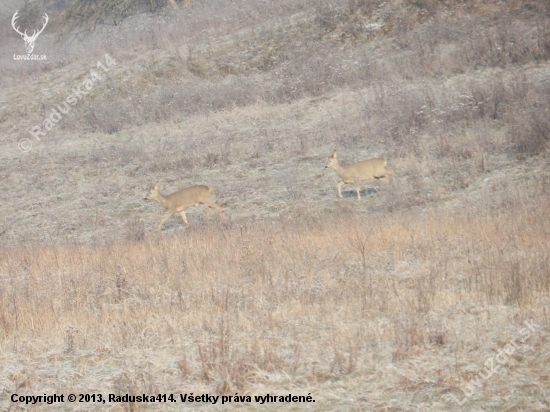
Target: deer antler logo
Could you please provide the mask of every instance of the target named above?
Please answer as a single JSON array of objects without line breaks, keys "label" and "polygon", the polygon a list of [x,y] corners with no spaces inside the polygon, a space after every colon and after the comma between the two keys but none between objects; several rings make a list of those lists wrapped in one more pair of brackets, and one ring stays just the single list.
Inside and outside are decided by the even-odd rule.
[{"label": "deer antler logo", "polygon": [[21,36],[25,42],[25,47],[28,54],[31,54],[34,48],[36,40],[39,34],[43,31],[47,24],[49,19],[47,14],[45,12],[43,26],[37,33],[35,29],[30,37],[25,32],[21,32],[18,25],[16,28],[16,20],[18,16],[18,11],[16,11],[12,19],[12,26],[17,33],[21,35]]}]

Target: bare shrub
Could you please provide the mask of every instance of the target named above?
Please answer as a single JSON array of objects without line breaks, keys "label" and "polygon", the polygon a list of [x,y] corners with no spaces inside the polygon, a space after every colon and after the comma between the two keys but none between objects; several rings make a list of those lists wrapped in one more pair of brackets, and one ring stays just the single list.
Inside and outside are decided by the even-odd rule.
[{"label": "bare shrub", "polygon": [[126,240],[136,242],[142,241],[145,237],[145,227],[144,223],[139,217],[134,217],[126,222],[125,227],[126,231],[125,236]]},{"label": "bare shrub", "polygon": [[209,168],[215,167],[219,163],[220,159],[220,155],[216,153],[210,152],[209,152],[206,157],[203,164],[204,167]]},{"label": "bare shrub", "polygon": [[510,114],[509,122],[508,138],[513,145],[513,147],[517,153],[530,156],[544,153],[548,150],[550,141],[550,112],[547,105],[533,107],[524,112]]}]

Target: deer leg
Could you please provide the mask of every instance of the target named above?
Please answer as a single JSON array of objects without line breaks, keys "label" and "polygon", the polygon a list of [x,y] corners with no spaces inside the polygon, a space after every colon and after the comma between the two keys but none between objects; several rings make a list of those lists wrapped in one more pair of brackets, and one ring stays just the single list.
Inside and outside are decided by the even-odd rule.
[{"label": "deer leg", "polygon": [[176,213],[171,211],[167,214],[166,214],[164,218],[162,219],[158,228],[158,231],[161,231],[163,224]]},{"label": "deer leg", "polygon": [[183,210],[179,212],[186,226],[187,225],[188,227],[188,222],[184,210]]},{"label": "deer leg", "polygon": [[361,200],[359,185],[360,181],[358,180],[354,180],[354,184],[357,194],[358,200]]},{"label": "deer leg", "polygon": [[207,201],[206,201],[203,203],[209,206],[209,207],[207,211],[207,218],[209,218],[211,210],[211,208],[215,209],[218,213],[219,215],[223,217],[223,213],[222,208],[211,200]]},{"label": "deer leg", "polygon": [[338,183],[338,194],[339,198],[342,198],[343,197],[341,193],[341,186],[345,183],[342,181]]}]

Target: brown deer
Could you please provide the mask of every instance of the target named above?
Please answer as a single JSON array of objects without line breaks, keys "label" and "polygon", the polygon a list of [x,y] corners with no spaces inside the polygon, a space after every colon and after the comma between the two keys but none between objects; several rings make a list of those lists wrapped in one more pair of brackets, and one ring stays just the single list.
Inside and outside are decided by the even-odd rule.
[{"label": "brown deer", "polygon": [[215,203],[212,198],[210,188],[204,185],[197,185],[185,188],[166,196],[160,193],[158,189],[158,185],[155,186],[149,193],[145,200],[154,200],[169,211],[167,215],[162,220],[158,228],[159,232],[162,228],[163,224],[176,213],[180,213],[181,217],[187,226],[188,222],[184,210],[192,206],[198,206],[199,203],[204,204],[209,206],[207,213],[207,218],[210,217],[211,208],[216,209],[221,217],[223,217],[223,213],[221,207]]},{"label": "brown deer", "polygon": [[390,175],[393,183],[394,175],[394,171],[386,169],[386,163],[385,159],[379,158],[375,158],[363,161],[358,163],[346,165],[339,165],[336,150],[332,156],[330,157],[326,168],[331,168],[338,174],[342,181],[338,183],[338,196],[342,199],[341,188],[342,184],[353,184],[356,190],[358,199],[360,200],[359,182],[374,178],[379,179]]}]

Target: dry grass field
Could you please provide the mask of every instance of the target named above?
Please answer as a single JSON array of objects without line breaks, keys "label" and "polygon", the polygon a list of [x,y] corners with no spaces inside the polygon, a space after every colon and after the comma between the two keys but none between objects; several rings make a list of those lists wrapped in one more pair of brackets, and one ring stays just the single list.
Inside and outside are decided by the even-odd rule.
[{"label": "dry grass field", "polygon": [[[547,1],[407,0],[339,0],[324,2],[309,0],[197,0],[175,9],[166,1],[138,1],[98,2],[94,9],[69,0],[6,0],[1,4],[0,69],[0,410],[172,410],[469,411],[550,411],[550,7]],[[227,219],[205,219],[205,205],[187,209],[188,228],[177,214],[155,232],[165,209],[143,199],[156,183],[164,195],[194,184],[207,184]],[[395,185],[373,179],[361,183],[361,201],[352,185],[343,186],[343,199],[337,199],[338,175],[325,167],[335,148],[342,165],[382,156],[395,173]],[[24,54],[24,43],[9,24],[16,9],[20,11],[19,24],[30,32],[48,12],[49,24],[37,39],[34,54],[47,54],[45,61],[14,60],[12,55]],[[109,403],[108,396],[174,394],[176,403]],[[26,406],[11,400],[12,396],[65,395],[65,403]],[[260,403],[255,396],[311,396],[316,403]],[[215,406],[180,401],[180,394],[220,396]],[[107,402],[67,402],[67,394],[101,394]],[[59,108],[80,87],[81,92],[65,112]],[[47,131],[44,125],[55,109],[60,115]],[[28,131],[38,125],[43,133],[38,140]]]}]

